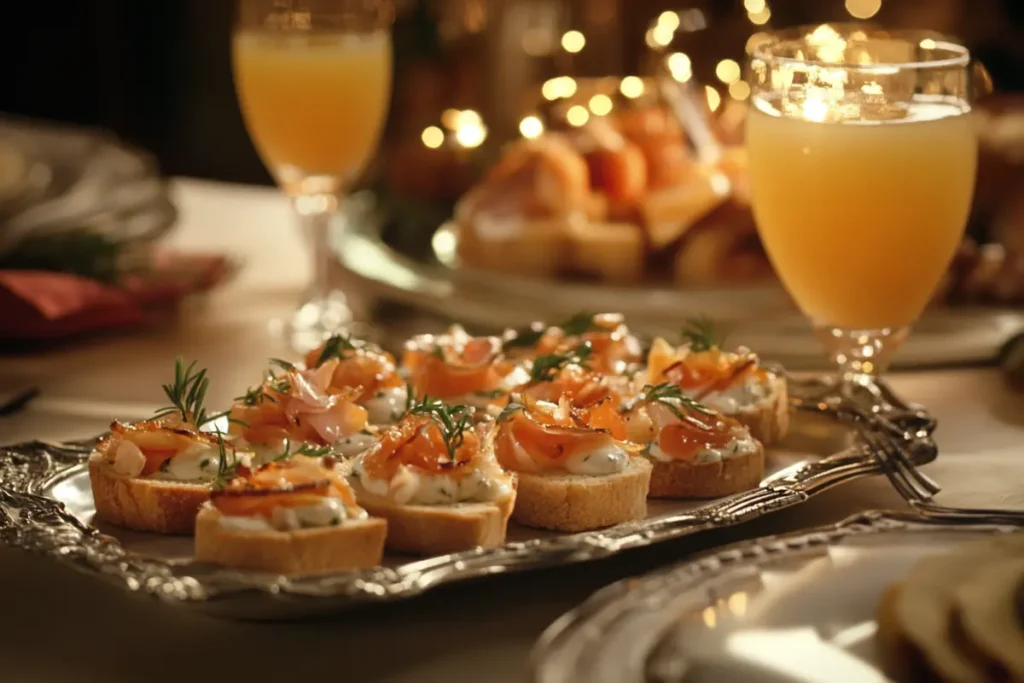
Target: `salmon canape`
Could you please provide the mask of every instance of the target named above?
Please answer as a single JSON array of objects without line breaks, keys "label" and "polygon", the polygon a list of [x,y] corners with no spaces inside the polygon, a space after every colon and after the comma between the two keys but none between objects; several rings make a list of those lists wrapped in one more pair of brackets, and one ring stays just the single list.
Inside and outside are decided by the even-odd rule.
[{"label": "salmon canape", "polygon": [[243,461],[249,457],[216,433],[200,430],[224,415],[209,415],[202,403],[210,383],[204,370],[197,370],[194,362],[186,368],[180,358],[176,360],[174,381],[162,387],[172,405],[158,412],[155,418],[132,424],[112,423],[109,435],[101,439],[88,461],[90,480],[98,517],[113,524],[142,531],[175,534],[192,533],[198,507],[209,498],[210,485],[225,462]]},{"label": "salmon canape", "polygon": [[786,381],[784,377],[762,366],[756,354],[743,347],[731,352],[721,349],[709,334],[698,327],[691,327],[687,334],[689,341],[678,347],[674,347],[663,339],[656,339],[651,346],[645,379],[648,384],[672,383],[681,388],[686,395],[723,414],[734,418],[750,428],[753,435],[765,444],[773,444],[784,438],[789,426],[788,395]]},{"label": "salmon canape", "polygon": [[503,348],[511,359],[525,359],[562,352],[586,343],[591,347],[591,369],[597,372],[613,375],[628,375],[639,368],[642,358],[642,349],[639,341],[629,330],[621,314],[601,314],[579,313],[560,325],[546,327],[542,324],[535,324],[527,330],[506,332],[503,341]]},{"label": "salmon canape", "polygon": [[398,421],[407,409],[407,395],[406,384],[399,375],[394,357],[375,345],[341,335],[333,335],[323,345],[307,354],[305,364],[308,369],[315,370],[334,361],[333,372],[329,381],[330,389],[340,391],[360,389],[355,401],[367,409],[370,425],[390,425]]},{"label": "salmon canape", "polygon": [[607,400],[617,409],[622,401],[620,391],[629,389],[629,382],[618,376],[609,376],[589,369],[593,351],[589,342],[582,342],[577,346],[564,351],[537,357],[528,362],[529,372],[528,382],[517,388],[517,392],[536,400],[558,403],[563,397],[569,398],[571,404],[584,406]]},{"label": "salmon canape", "polygon": [[331,382],[341,361],[333,357],[319,366],[308,370],[283,361],[274,361],[283,372],[269,374],[262,384],[250,390],[236,401],[229,413],[231,435],[238,436],[238,442],[254,452],[258,465],[306,445],[315,447],[330,446],[334,455],[346,457],[360,453],[375,442],[375,434],[368,427],[368,410],[357,402],[362,393],[360,387],[334,388]]},{"label": "salmon canape", "polygon": [[757,487],[764,475],[764,447],[741,422],[707,407],[690,398],[675,384],[666,383],[658,385],[648,385],[626,415],[626,433],[629,441],[646,446],[644,452],[654,467],[651,479],[650,496],[662,498],[716,498]]},{"label": "salmon canape", "polygon": [[497,337],[471,337],[461,327],[453,326],[446,335],[419,335],[407,341],[403,362],[416,398],[433,397],[448,403],[483,408],[500,400],[512,388],[526,380],[526,372],[504,359],[501,340]]},{"label": "salmon canape", "polygon": [[242,466],[225,473],[196,518],[195,553],[197,561],[282,574],[312,574],[372,567],[381,564],[387,527],[385,520],[371,518],[357,503],[350,485],[335,469],[332,458],[316,459],[299,457],[275,461],[254,469]]},{"label": "salmon canape", "polygon": [[507,523],[516,498],[516,478],[501,469],[494,455],[490,432],[493,424],[473,422],[473,409],[467,406],[450,406],[436,399],[426,399],[419,403],[396,425],[384,431],[379,442],[353,461],[350,476],[359,503],[372,514],[386,518],[389,524],[388,547],[394,551],[424,554],[446,553],[478,547],[495,547],[505,543]]},{"label": "salmon canape", "polygon": [[499,463],[507,470],[517,473],[519,481],[518,496],[513,518],[522,525],[572,532],[605,527],[644,518],[652,466],[633,445],[625,442],[626,425],[611,396],[599,397],[588,403],[566,393],[555,402],[534,399],[528,394],[515,395],[497,420],[495,449]]}]

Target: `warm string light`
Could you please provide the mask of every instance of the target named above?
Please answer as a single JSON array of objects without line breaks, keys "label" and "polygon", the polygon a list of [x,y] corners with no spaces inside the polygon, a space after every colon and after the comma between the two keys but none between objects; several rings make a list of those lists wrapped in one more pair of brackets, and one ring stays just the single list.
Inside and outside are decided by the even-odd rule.
[{"label": "warm string light", "polygon": [[573,53],[578,53],[585,47],[586,43],[585,37],[580,31],[572,30],[567,32],[562,36],[561,45],[566,52]]},{"label": "warm string light", "polygon": [[759,26],[764,25],[771,19],[771,11],[765,2],[759,3],[761,7],[756,11],[752,11],[748,9],[748,19],[754,24]]},{"label": "warm string light", "polygon": [[569,124],[575,127],[580,127],[584,125],[589,121],[590,115],[587,109],[580,105],[575,105],[570,107],[566,114],[566,118]]},{"label": "warm string light", "polygon": [[670,54],[666,61],[666,63],[672,76],[676,81],[684,83],[692,79],[692,62],[687,54],[679,52]]},{"label": "warm string light", "polygon": [[748,99],[751,93],[750,86],[743,80],[733,82],[729,85],[728,90],[729,94],[733,99],[742,101]]},{"label": "warm string light", "polygon": [[573,96],[576,92],[578,87],[576,81],[571,76],[560,76],[546,81],[542,86],[541,92],[543,97],[549,101],[553,101],[562,98],[568,98]]},{"label": "warm string light", "polygon": [[620,92],[626,97],[632,99],[638,98],[644,94],[645,86],[642,80],[636,76],[627,76],[620,82]]},{"label": "warm string light", "polygon": [[719,62],[716,67],[716,75],[724,84],[731,84],[739,80],[741,76],[741,67],[735,60],[729,59],[724,59]]},{"label": "warm string light", "polygon": [[535,139],[541,136],[544,131],[544,126],[540,118],[534,115],[530,115],[523,118],[520,122],[519,129],[522,136],[528,139]]},{"label": "warm string light", "polygon": [[445,134],[439,127],[433,126],[429,126],[422,131],[421,138],[423,144],[430,149],[438,149],[443,145],[445,138]]},{"label": "warm string light", "polygon": [[882,0],[846,0],[845,5],[847,12],[856,19],[869,19],[879,12],[882,4]]},{"label": "warm string light", "polygon": [[659,17],[657,21],[657,25],[666,26],[669,30],[674,31],[680,27],[680,17],[676,12],[670,11],[664,11]]},{"label": "warm string light", "polygon": [[610,97],[604,94],[597,94],[589,99],[589,108],[592,113],[597,116],[604,116],[610,113],[613,108],[613,103]]},{"label": "warm string light", "polygon": [[716,112],[721,105],[721,95],[713,86],[705,86],[707,102],[709,107],[712,112]]},{"label": "warm string light", "polygon": [[[454,140],[460,146],[467,148],[475,148],[480,146],[486,139],[488,131],[479,113],[473,110],[446,109],[441,116],[441,122],[443,126],[454,133]],[[437,126],[429,126],[421,132],[421,140],[428,149],[439,149],[444,145],[448,137],[444,130]]]}]

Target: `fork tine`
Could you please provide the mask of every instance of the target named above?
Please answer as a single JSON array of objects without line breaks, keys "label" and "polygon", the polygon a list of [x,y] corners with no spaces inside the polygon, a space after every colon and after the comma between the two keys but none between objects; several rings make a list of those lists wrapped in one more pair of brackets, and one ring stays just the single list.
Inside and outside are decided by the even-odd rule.
[{"label": "fork tine", "polygon": [[865,442],[870,453],[874,456],[883,472],[900,495],[908,502],[921,499],[919,493],[906,478],[904,473],[896,468],[883,448],[876,443],[876,435],[858,422],[858,431]]},{"label": "fork tine", "polygon": [[921,492],[921,499],[929,499],[941,490],[940,486],[917,468],[904,451],[895,441],[892,437],[882,438],[882,444],[890,458],[894,461],[895,466],[912,482],[916,490]]}]

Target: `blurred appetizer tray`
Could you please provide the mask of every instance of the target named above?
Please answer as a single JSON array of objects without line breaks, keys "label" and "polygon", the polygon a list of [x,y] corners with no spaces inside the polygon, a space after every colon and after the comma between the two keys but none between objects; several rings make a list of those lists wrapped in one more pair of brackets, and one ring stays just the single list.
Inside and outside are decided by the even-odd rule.
[{"label": "blurred appetizer tray", "polygon": [[[810,327],[781,287],[775,284],[712,288],[679,289],[669,286],[624,286],[556,280],[490,272],[457,266],[454,257],[456,233],[447,223],[435,233],[433,248],[439,263],[416,260],[389,247],[366,221],[356,220],[352,229],[335,234],[334,252],[346,275],[346,281],[373,299],[407,305],[470,326],[496,329],[525,326],[538,318],[563,319],[580,310],[618,310],[626,314],[635,332],[648,337],[673,335],[687,318],[711,316],[728,328],[731,342],[758,349],[761,355],[796,369],[821,369],[826,365],[824,354]],[[967,306],[932,309],[924,314],[893,361],[896,369],[902,368],[993,361],[1006,341],[1024,329],[1024,311],[1012,308]]]},{"label": "blurred appetizer tray", "polygon": [[918,466],[934,460],[937,452],[929,434],[934,423],[918,409],[907,405],[883,385],[867,406],[860,397],[857,406],[850,406],[848,398],[838,399],[831,383],[819,378],[789,379],[793,423],[787,439],[768,450],[764,479],[757,488],[721,499],[695,502],[650,500],[645,520],[595,531],[573,534],[538,531],[510,524],[507,544],[493,549],[480,549],[422,559],[388,554],[382,566],[373,569],[298,578],[289,578],[194,563],[192,537],[163,536],[129,531],[94,520],[95,509],[86,462],[96,442],[64,443],[31,442],[0,449],[0,543],[42,554],[97,575],[135,592],[228,618],[279,619],[334,612],[362,603],[390,602],[414,596],[438,586],[498,574],[593,560],[706,530],[737,524],[799,503],[835,485],[880,473],[880,466],[856,434],[847,417],[856,413],[862,430],[903,434],[901,446]]}]

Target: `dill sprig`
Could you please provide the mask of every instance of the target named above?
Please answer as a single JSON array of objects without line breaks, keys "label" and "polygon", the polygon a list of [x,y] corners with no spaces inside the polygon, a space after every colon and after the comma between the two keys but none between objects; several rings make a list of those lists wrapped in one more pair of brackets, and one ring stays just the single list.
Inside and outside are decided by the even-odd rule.
[{"label": "dill sprig", "polygon": [[456,462],[456,452],[463,444],[465,431],[472,428],[473,408],[463,405],[448,405],[438,399],[425,396],[420,402],[412,406],[410,413],[430,417],[438,426],[442,436],[450,462]]},{"label": "dill sprig", "polygon": [[332,358],[343,358],[344,352],[357,350],[362,344],[353,341],[351,337],[341,334],[335,334],[328,338],[314,366],[318,367]]},{"label": "dill sprig", "polygon": [[272,358],[268,360],[272,366],[276,366],[285,371],[288,372],[295,370],[295,365],[288,361],[278,358]]},{"label": "dill sprig", "polygon": [[596,314],[589,312],[578,312],[560,325],[559,326],[566,335],[571,336],[578,336],[594,329],[595,325],[594,320]]},{"label": "dill sprig", "polygon": [[209,421],[223,416],[225,413],[208,416],[203,403],[209,387],[209,381],[206,369],[195,370],[196,360],[186,367],[180,355],[175,361],[174,381],[170,384],[161,385],[171,405],[157,411],[156,418],[176,413],[180,415],[183,422],[193,424],[199,428]]},{"label": "dill sprig", "polygon": [[585,342],[565,351],[539,356],[534,359],[530,372],[530,382],[534,384],[553,380],[564,368],[570,365],[578,365],[585,368],[593,351],[590,342]]},{"label": "dill sprig", "polygon": [[687,409],[707,415],[713,414],[713,411],[694,399],[684,394],[679,386],[673,383],[663,383],[656,385],[644,385],[642,395],[644,400],[650,402],[659,402],[669,408],[678,418],[683,419],[687,417],[683,411]]},{"label": "dill sprig", "polygon": [[298,449],[292,452],[292,441],[288,438],[285,442],[285,447],[284,451],[273,458],[270,462],[277,462],[290,459],[294,456],[299,455],[314,458],[320,458],[326,455],[330,455],[333,451],[332,447],[328,445],[320,446],[307,443],[303,443]]},{"label": "dill sprig", "polygon": [[525,409],[524,404],[511,398],[496,419],[496,423],[500,424],[511,417],[515,413]]},{"label": "dill sprig", "polygon": [[697,352],[706,351],[721,345],[724,341],[724,336],[717,327],[712,319],[704,316],[688,320],[680,333],[684,342],[689,344],[691,350]]}]

